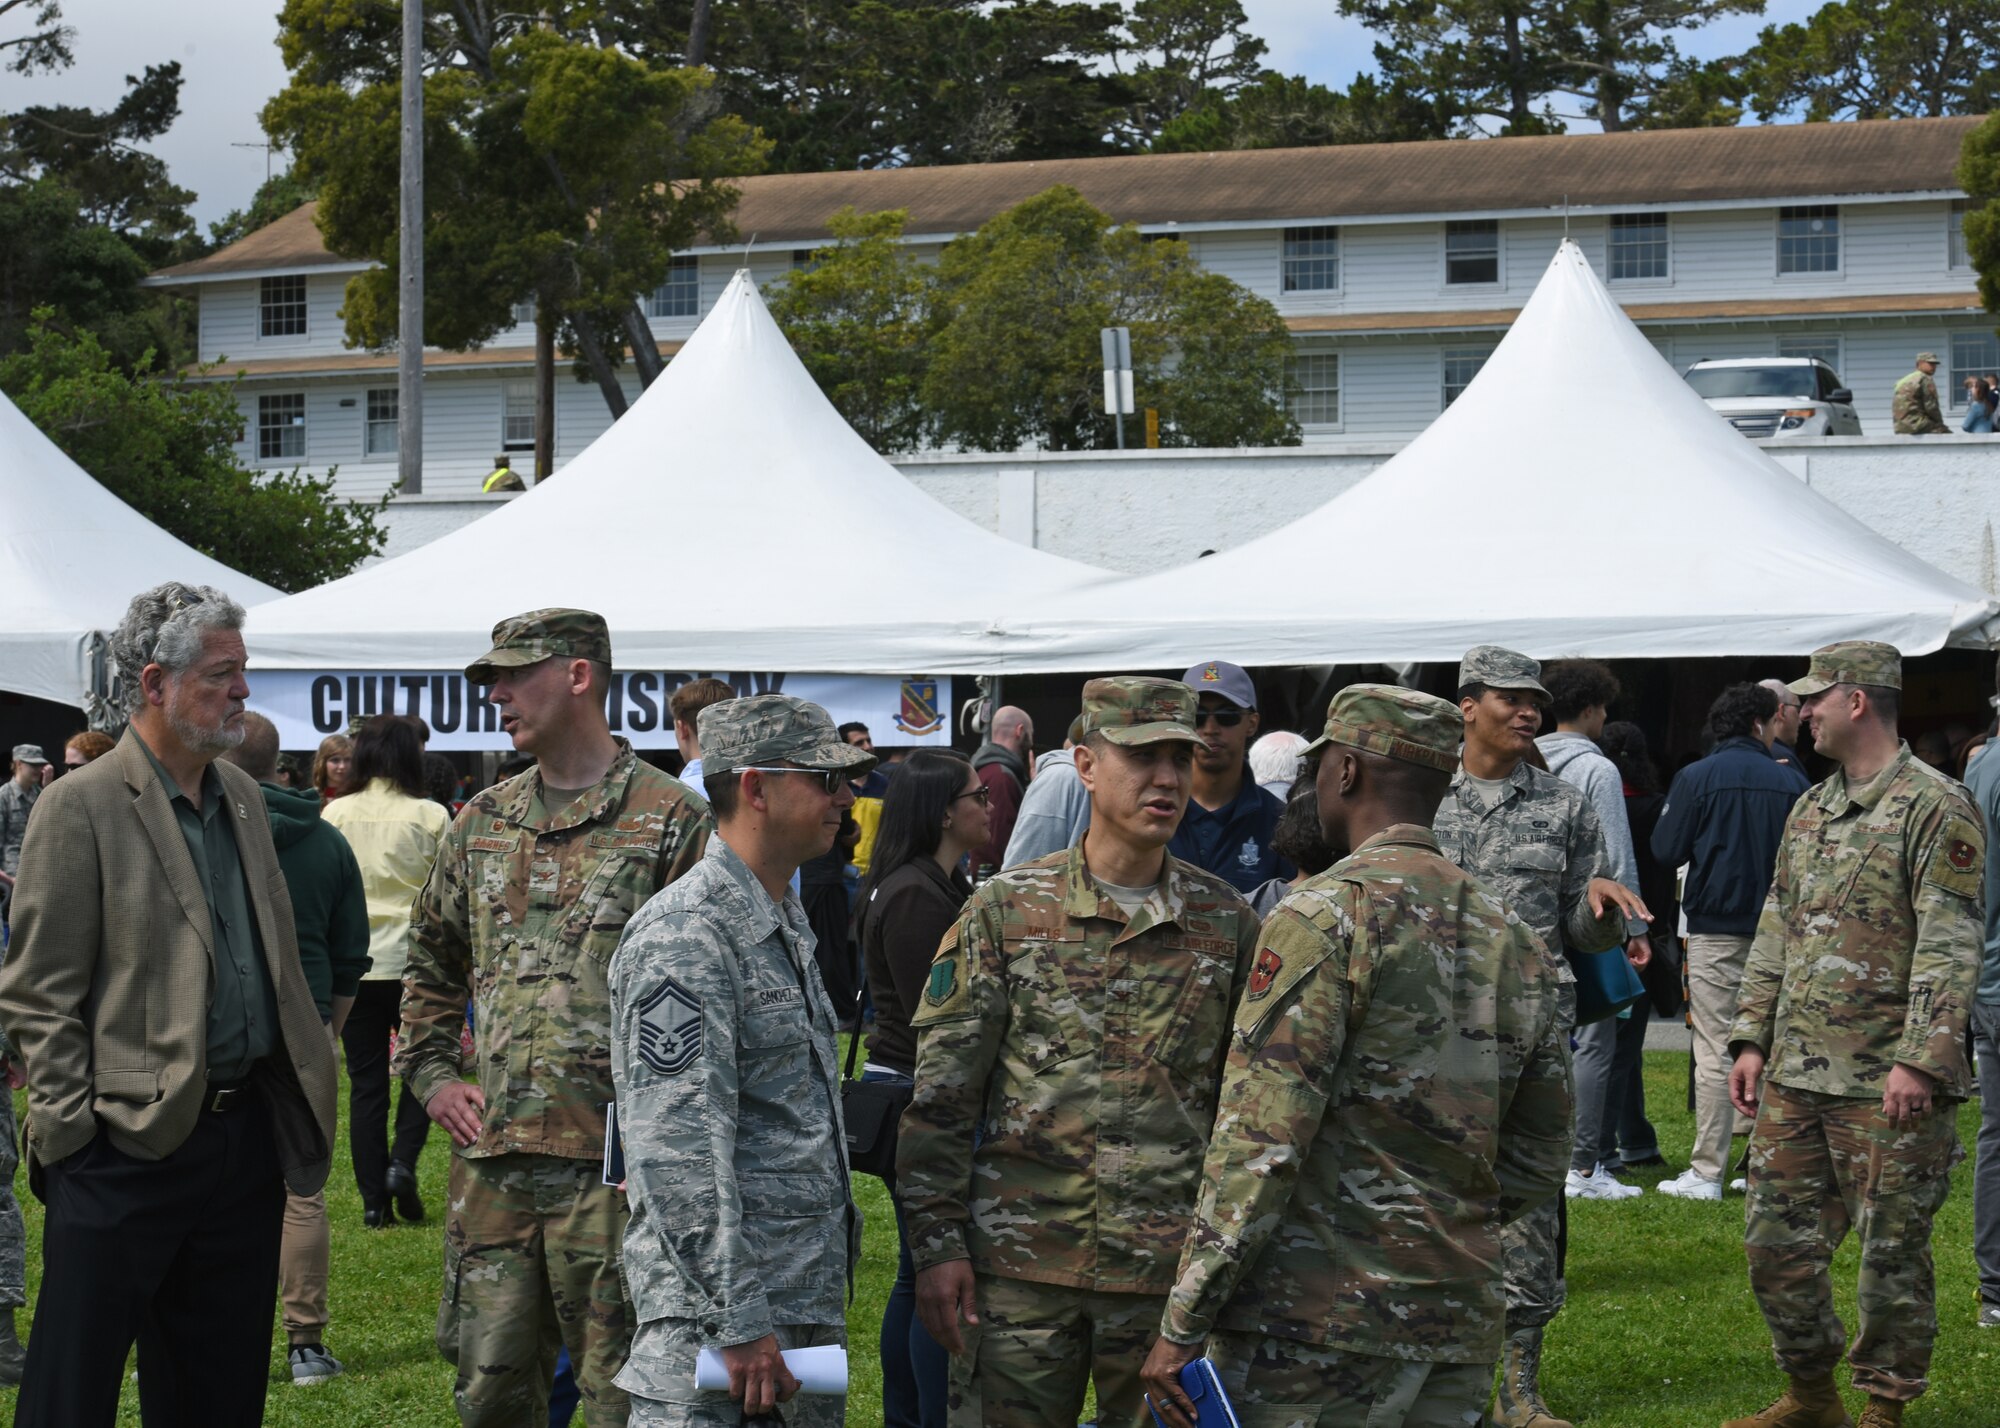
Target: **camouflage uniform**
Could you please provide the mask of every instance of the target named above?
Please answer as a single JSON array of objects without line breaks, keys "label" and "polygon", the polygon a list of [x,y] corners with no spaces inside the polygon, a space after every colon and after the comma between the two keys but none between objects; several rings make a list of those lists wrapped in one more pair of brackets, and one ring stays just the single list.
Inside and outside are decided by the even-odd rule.
[{"label": "camouflage uniform", "polygon": [[[859,1215],[852,1208],[839,1103],[835,1012],[816,969],[813,932],[795,893],[775,902],[737,852],[718,834],[693,872],[648,902],[626,929],[611,968],[612,1060],[631,1209],[623,1259],[639,1326],[618,1384],[632,1395],[632,1423],[654,1428],[736,1428],[743,1410],[724,1394],[695,1391],[693,1367],[699,1348],[742,1345],[776,1333],[782,1348],[844,1343],[843,1297],[858,1244]],[[712,785],[733,770],[779,762],[865,774],[877,760],[841,740],[823,709],[773,693],[713,705],[698,716],[705,777]],[[839,1425],[842,1400],[799,1395],[782,1412],[788,1425]]]},{"label": "camouflage uniform", "polygon": [[[618,1266],[626,1210],[615,1188],[600,1184],[605,1107],[611,1100],[609,964],[626,922],[648,897],[695,865],[711,827],[705,803],[672,778],[641,762],[624,741],[602,780],[563,809],[545,808],[539,767],[473,797],[454,820],[414,910],[396,1070],[424,1102],[461,1076],[460,1037],[468,1000],[475,1012],[475,1078],[485,1099],[480,1137],[453,1157],[449,1192],[439,1350],[458,1366],[455,1396],[465,1424],[518,1423],[545,1408],[559,1338],[570,1350],[589,1425],[624,1423],[625,1395],[610,1382],[627,1354],[630,1331]],[[475,682],[492,682],[497,670],[558,656],[611,660],[601,618],[577,611],[538,611],[497,625],[494,651],[466,671]]]},{"label": "camouflage uniform", "polygon": [[[1297,887],[1267,920],[1234,1031],[1193,1226],[1161,1333],[1174,1342],[1193,1345],[1212,1333],[1237,1401],[1302,1409],[1298,1421],[1314,1422],[1314,1404],[1371,1405],[1370,1423],[1477,1423],[1501,1352],[1504,1312],[1499,1229],[1559,1191],[1568,1162],[1572,1098],[1560,992],[1565,974],[1540,940],[1490,892],[1445,860],[1430,829],[1400,824],[1376,834],[1327,871]],[[1463,720],[1449,703],[1387,686],[1354,685],[1334,698],[1319,746],[1344,744],[1446,771],[1456,766]]]},{"label": "camouflage uniform", "polygon": [[[941,946],[912,1024],[920,1036],[913,1101],[901,1121],[897,1178],[918,1270],[970,1259],[982,1323],[967,1330],[968,1353],[953,1360],[950,1420],[954,1426],[1074,1423],[1092,1378],[1104,1428],[1128,1428],[1145,1420],[1138,1379],[1186,1236],[1233,1013],[1255,951],[1256,917],[1226,881],[1168,855],[1161,881],[1131,915],[1095,882],[1083,844],[1005,872],[981,887]],[[1084,692],[1086,730],[1122,746],[1195,741],[1193,690],[1167,680],[1091,680]]]},{"label": "camouflage uniform", "polygon": [[[1893,429],[1896,434],[1914,435],[1947,433],[1950,429],[1944,422],[1934,378],[1919,370],[1914,370],[1900,379],[1893,392],[1892,407]],[[1920,353],[1915,361],[1936,363],[1939,359],[1935,353]]]},{"label": "camouflage uniform", "polygon": [[[1777,1364],[1794,1379],[1823,1379],[1841,1360],[1845,1332],[1832,1301],[1829,1261],[1851,1225],[1861,1237],[1859,1328],[1849,1352],[1855,1386],[1879,1398],[1908,1401],[1924,1392],[1936,1321],[1929,1240],[1932,1216],[1948,1194],[1949,1168],[1963,1157],[1951,1107],[1971,1092],[1963,1042],[1983,947],[1984,837],[1980,817],[1961,786],[1930,770],[1903,745],[1892,763],[1862,785],[1837,772],[1799,800],[1788,817],[1772,884],[1746,966],[1730,1051],[1753,1045],[1766,1053],[1765,1084],[1750,1144],[1746,1246],[1753,1289],[1773,1335]],[[1900,658],[1889,645],[1850,641],[1815,652],[1809,675],[1790,687],[1806,696],[1840,683],[1901,687]],[[1930,1076],[1936,1107],[1913,1126],[1897,1129],[1881,1111],[1884,1082],[1899,1063]]]}]

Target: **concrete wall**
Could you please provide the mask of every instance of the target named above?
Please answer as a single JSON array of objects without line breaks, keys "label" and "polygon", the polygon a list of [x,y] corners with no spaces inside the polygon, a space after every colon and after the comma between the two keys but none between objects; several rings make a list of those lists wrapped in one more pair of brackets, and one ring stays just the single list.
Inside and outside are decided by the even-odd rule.
[{"label": "concrete wall", "polygon": [[[1320,506],[1387,461],[1401,443],[1349,443],[1251,450],[1028,453],[1010,456],[923,454],[896,463],[918,488],[975,524],[1071,559],[1127,572],[1166,567],[1244,543]],[[2000,593],[1993,532],[2000,517],[2000,438],[1955,436],[1926,438],[1873,437],[1778,440],[1761,443],[1782,465],[1848,512],[1931,564],[1991,592]],[[393,501],[387,512],[391,556],[403,553],[477,518],[508,497],[424,496]]]}]

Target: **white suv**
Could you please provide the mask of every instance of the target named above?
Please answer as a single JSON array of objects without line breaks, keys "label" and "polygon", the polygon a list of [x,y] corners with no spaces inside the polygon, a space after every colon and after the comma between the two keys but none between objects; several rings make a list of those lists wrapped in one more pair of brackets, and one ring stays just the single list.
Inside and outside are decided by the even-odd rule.
[{"label": "white suv", "polygon": [[1745,437],[1756,438],[1861,434],[1862,427],[1853,407],[1853,396],[1829,365],[1817,358],[1766,358],[1702,360],[1690,367],[1684,376],[1697,393]]}]

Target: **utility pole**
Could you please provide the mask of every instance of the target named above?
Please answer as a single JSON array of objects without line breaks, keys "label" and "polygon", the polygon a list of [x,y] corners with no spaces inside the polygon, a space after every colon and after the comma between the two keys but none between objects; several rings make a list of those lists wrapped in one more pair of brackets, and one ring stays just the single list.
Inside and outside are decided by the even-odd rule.
[{"label": "utility pole", "polygon": [[424,189],[423,184],[423,0],[402,0],[401,172],[399,258],[398,466],[402,494],[419,494],[422,490],[423,452],[422,398],[424,333],[423,300]]}]

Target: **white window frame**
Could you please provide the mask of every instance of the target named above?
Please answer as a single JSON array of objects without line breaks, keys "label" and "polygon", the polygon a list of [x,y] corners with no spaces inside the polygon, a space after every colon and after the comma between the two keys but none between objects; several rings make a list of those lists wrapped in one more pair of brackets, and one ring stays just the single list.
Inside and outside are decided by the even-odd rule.
[{"label": "white window frame", "polygon": [[[310,336],[310,286],[304,274],[282,274],[260,279],[258,287],[258,341],[263,342],[290,342],[302,340]],[[268,332],[268,315],[271,310],[281,306],[289,308],[295,305],[288,299],[276,303],[270,299],[269,292],[273,284],[297,284],[299,296],[297,302],[299,329],[295,332]]]},{"label": "white window frame", "polygon": [[[1671,215],[1665,212],[1628,212],[1608,215],[1605,230],[1605,271],[1607,283],[1625,287],[1652,285],[1670,285],[1673,281],[1673,225]],[[1657,220],[1664,228],[1664,269],[1660,274],[1634,277],[1615,277],[1613,263],[1617,223],[1620,218]]]},{"label": "white window frame", "polygon": [[[500,450],[507,453],[532,452],[536,447],[534,382],[532,378],[522,379],[502,379],[501,388]],[[526,414],[524,418],[518,418],[510,408],[515,398],[525,396]],[[516,419],[525,421],[526,437],[509,434]]]},{"label": "white window frame", "polygon": [[[1941,404],[1948,410],[1963,412],[1967,406],[1963,383],[1965,376],[1984,376],[1989,372],[2000,373],[2000,337],[1990,329],[1960,329],[1948,332],[1945,353],[1945,368],[1938,385],[1949,389],[1941,393]],[[1980,341],[1995,344],[1994,360],[1981,362],[1963,369],[1958,365],[1961,340]]]},{"label": "white window frame", "polygon": [[1477,359],[1478,365],[1464,383],[1458,384],[1457,395],[1462,395],[1464,391],[1478,375],[1495,350],[1495,344],[1458,344],[1441,348],[1439,352],[1439,372],[1440,414],[1448,409],[1455,397],[1451,391],[1450,374],[1451,365],[1454,360]]},{"label": "white window frame", "polygon": [[[1504,287],[1506,269],[1505,231],[1500,219],[1473,219],[1447,220],[1439,228],[1439,282],[1442,291],[1497,291]],[[1471,282],[1451,282],[1450,267],[1451,256],[1449,242],[1452,226],[1458,223],[1492,224],[1494,241],[1494,279]]]},{"label": "white window frame", "polygon": [[1970,272],[1972,268],[1963,226],[1969,207],[1969,199],[1954,199],[1949,202],[1947,210],[1946,241],[1946,267],[1949,272]]},{"label": "white window frame", "polygon": [[[1302,428],[1318,431],[1337,431],[1344,427],[1343,365],[1341,352],[1336,349],[1298,349],[1288,356],[1286,371],[1288,385],[1297,383],[1299,390],[1295,395],[1288,395],[1287,410]],[[1309,387],[1299,381],[1301,364],[1322,359],[1331,360],[1333,382],[1331,386]],[[1308,421],[1301,409],[1309,402],[1323,399],[1326,393],[1331,393],[1333,415],[1331,421]]]},{"label": "white window frame", "polygon": [[[1776,339],[1775,355],[1782,357],[1820,357],[1838,376],[1844,369],[1844,336],[1838,332],[1830,334],[1799,333],[1779,334]],[[1803,351],[1787,349],[1808,346],[1822,350],[1830,345],[1834,355],[1830,358],[1825,357],[1823,350]]]},{"label": "white window frame", "polygon": [[[309,451],[306,392],[301,391],[263,392],[257,394],[256,457],[259,465],[285,465],[305,462]],[[282,437],[293,432],[297,433],[298,450],[294,453],[280,451],[275,454],[266,454],[265,436],[268,431]],[[297,403],[296,416],[288,422],[267,422],[266,404],[295,399]]]},{"label": "white window frame", "polygon": [[[1315,295],[1340,295],[1344,289],[1344,258],[1339,225],[1298,225],[1281,228],[1279,235],[1279,272],[1281,297],[1291,298]],[[1333,282],[1315,286],[1291,286],[1291,267],[1294,263],[1305,265],[1331,264]],[[1295,241],[1309,243],[1331,242],[1332,252],[1294,257],[1287,255],[1287,247]]]},{"label": "white window frame", "polygon": [[[699,317],[701,305],[700,270],[698,258],[677,255],[672,261],[668,278],[646,298],[646,309],[649,319],[669,321],[686,321]],[[685,283],[679,285],[691,288],[692,304],[686,312],[668,310],[668,291],[677,286],[676,278],[684,274],[689,275]]]},{"label": "white window frame", "polygon": [[[1844,277],[1846,231],[1844,225],[1843,204],[1818,204],[1785,205],[1775,209],[1772,223],[1774,276],[1781,280],[1806,282]],[[1788,271],[1783,266],[1784,223],[1786,213],[1802,209],[1822,209],[1831,211],[1834,221],[1835,263],[1832,268]]]},{"label": "white window frame", "polygon": [[[393,457],[399,454],[399,389],[395,387],[365,389],[362,398],[364,423],[363,454],[369,457]],[[378,415],[378,398],[385,398],[388,411],[386,416]],[[386,440],[378,439],[386,431]]]}]

